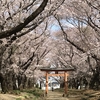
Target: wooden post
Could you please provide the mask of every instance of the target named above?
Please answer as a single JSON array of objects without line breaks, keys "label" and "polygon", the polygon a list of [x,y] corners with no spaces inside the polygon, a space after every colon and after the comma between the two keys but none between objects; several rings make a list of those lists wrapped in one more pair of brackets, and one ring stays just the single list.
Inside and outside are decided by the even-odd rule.
[{"label": "wooden post", "polygon": [[66,95],[68,90],[67,81],[67,74],[65,70],[64,74],[64,78],[65,86],[65,95]]},{"label": "wooden post", "polygon": [[55,74],[58,74],[58,71],[55,71]]},{"label": "wooden post", "polygon": [[48,72],[46,72],[46,89],[45,93],[47,96],[48,90]]}]

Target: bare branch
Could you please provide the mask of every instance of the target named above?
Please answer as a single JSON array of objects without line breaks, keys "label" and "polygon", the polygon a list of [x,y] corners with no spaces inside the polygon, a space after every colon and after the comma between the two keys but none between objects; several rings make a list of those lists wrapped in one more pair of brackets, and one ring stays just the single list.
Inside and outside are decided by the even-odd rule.
[{"label": "bare branch", "polygon": [[24,27],[37,17],[44,9],[47,4],[48,0],[43,0],[42,4],[40,5],[38,9],[35,9],[37,10],[33,12],[30,16],[26,18],[24,22],[19,24],[19,25],[15,27],[10,30],[5,31],[0,33],[0,39],[3,38],[5,38],[12,35],[12,34],[16,34],[16,33],[21,31]]}]

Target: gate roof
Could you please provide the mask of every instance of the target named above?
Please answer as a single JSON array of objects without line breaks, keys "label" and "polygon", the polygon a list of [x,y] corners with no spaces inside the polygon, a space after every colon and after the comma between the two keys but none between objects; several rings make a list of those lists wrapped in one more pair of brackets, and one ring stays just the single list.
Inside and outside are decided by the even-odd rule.
[{"label": "gate roof", "polygon": [[56,67],[56,68],[44,67],[40,68],[41,71],[75,71],[75,70],[72,66],[68,66],[66,67],[61,67],[63,68]]}]

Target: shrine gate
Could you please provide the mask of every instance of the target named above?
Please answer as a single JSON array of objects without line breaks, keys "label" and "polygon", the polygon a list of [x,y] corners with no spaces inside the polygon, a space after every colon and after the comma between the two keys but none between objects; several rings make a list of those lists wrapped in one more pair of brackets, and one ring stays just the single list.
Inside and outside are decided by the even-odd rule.
[{"label": "shrine gate", "polygon": [[[75,71],[75,69],[71,67],[72,68],[68,67],[70,68],[51,68],[47,67],[49,68],[43,67],[39,69],[42,71],[45,71],[46,73],[46,88],[45,93],[47,96],[48,92],[48,77],[51,76],[63,76],[64,78],[64,83],[65,87],[64,90],[65,88],[65,93],[64,93],[66,96],[68,89],[67,81],[68,73],[66,72],[71,71]],[[51,72],[56,72],[54,73],[49,73]],[[59,72],[60,72],[60,73],[59,74]],[[62,73],[61,74],[61,72],[62,72]]]}]

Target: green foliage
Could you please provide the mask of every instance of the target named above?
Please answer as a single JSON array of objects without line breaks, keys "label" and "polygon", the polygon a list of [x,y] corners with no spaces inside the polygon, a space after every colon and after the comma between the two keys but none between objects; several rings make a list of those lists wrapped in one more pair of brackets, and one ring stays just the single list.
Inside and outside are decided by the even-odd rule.
[{"label": "green foliage", "polygon": [[43,97],[44,93],[43,91],[37,88],[36,88],[29,90],[30,89],[26,90],[28,89],[24,90],[22,91],[24,92],[28,92],[26,93],[33,94],[35,96],[37,97],[35,98]]},{"label": "green foliage", "polygon": [[21,100],[21,98],[17,98],[16,100]]},{"label": "green foliage", "polygon": [[19,90],[15,90],[14,89],[13,94],[19,95],[21,92]]}]

